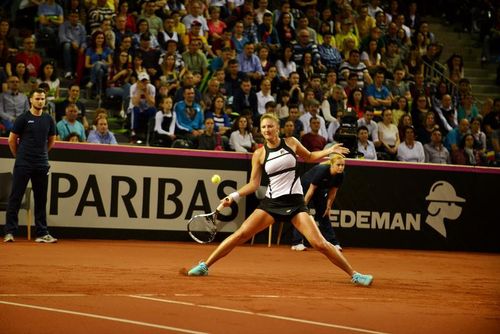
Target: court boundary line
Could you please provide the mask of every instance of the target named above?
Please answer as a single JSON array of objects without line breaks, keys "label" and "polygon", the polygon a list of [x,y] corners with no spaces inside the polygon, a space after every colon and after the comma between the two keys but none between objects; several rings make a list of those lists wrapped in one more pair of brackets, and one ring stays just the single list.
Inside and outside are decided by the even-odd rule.
[{"label": "court boundary line", "polygon": [[167,299],[149,297],[145,296],[137,295],[129,295],[128,297],[139,299],[161,302],[166,303],[183,305],[187,306],[191,306],[235,313],[251,315],[265,317],[274,319],[283,320],[300,323],[332,328],[347,330],[355,332],[363,333],[376,334],[390,334],[385,332],[375,331],[361,328],[346,326],[309,320],[291,317],[277,315],[258,312],[255,312],[215,306],[203,304],[198,304],[190,302],[185,302]]},{"label": "court boundary line", "polygon": [[208,334],[208,332],[204,332],[185,329],[176,327],[161,325],[150,323],[132,320],[121,318],[106,316],[90,313],[54,308],[35,305],[18,303],[0,300],[0,304],[4,304],[4,305],[21,307],[46,311],[73,315],[91,318],[111,321],[153,328],[166,330],[170,331],[186,333],[193,334]]}]

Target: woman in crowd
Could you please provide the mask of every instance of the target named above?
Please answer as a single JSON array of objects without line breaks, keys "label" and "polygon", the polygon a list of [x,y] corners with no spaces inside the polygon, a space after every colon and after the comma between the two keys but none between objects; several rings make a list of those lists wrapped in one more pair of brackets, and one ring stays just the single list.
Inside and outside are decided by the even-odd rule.
[{"label": "woman in crowd", "polygon": [[293,60],[293,45],[288,44],[283,47],[282,56],[276,61],[276,65],[278,72],[279,77],[281,78],[282,82],[287,82],[291,73],[297,71],[297,67],[295,62]]},{"label": "woman in crowd", "polygon": [[251,125],[248,120],[247,116],[239,116],[234,122],[232,128],[232,132],[230,136],[229,144],[231,149],[237,152],[252,152],[255,150],[256,146],[252,133],[251,129]]},{"label": "woman in crowd", "polygon": [[124,108],[127,108],[129,104],[130,92],[130,78],[132,71],[131,56],[130,58],[129,54],[123,51],[118,50],[115,54],[113,63],[110,68],[108,76],[106,93],[106,97],[117,96],[121,97]]},{"label": "woman in crowd", "polygon": [[87,89],[91,89],[95,85],[96,87],[96,91],[98,98],[102,93],[104,80],[108,72],[109,67],[112,63],[112,50],[106,46],[104,32],[97,30],[92,34],[90,46],[86,49],[85,56],[85,68],[90,69],[90,80],[87,85]]},{"label": "woman in crowd", "polygon": [[224,109],[225,105],[225,99],[223,95],[217,94],[213,99],[209,111],[205,113],[205,118],[212,118],[214,122],[214,128],[215,132],[221,135],[226,135],[231,128],[231,121],[228,115],[226,114]]},{"label": "woman in crowd", "polygon": [[467,134],[463,136],[459,146],[459,149],[451,152],[452,154],[452,163],[460,165],[469,165],[473,166],[482,165],[482,155],[480,151],[475,148],[475,137],[471,134]]},{"label": "woman in crowd", "polygon": [[397,154],[397,160],[407,162],[425,162],[425,154],[423,146],[420,142],[415,140],[415,130],[413,126],[407,126],[404,130],[404,139],[398,147]]},{"label": "woman in crowd", "polygon": [[379,139],[382,144],[381,148],[383,152],[387,154],[386,158],[391,160],[395,160],[398,149],[400,142],[400,138],[398,129],[392,122],[392,111],[389,109],[385,109],[382,113],[382,121],[378,123],[379,135]]},{"label": "woman in crowd", "polygon": [[352,90],[349,95],[347,101],[347,108],[352,108],[352,110],[356,112],[357,116],[358,119],[362,118],[365,111],[365,100],[363,92],[360,88],[355,88],[357,89]]}]

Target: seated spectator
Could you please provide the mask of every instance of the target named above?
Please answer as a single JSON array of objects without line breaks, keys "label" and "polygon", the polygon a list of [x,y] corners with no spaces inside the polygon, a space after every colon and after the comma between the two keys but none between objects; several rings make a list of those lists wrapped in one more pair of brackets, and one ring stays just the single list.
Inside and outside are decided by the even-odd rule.
[{"label": "seated spectator", "polygon": [[351,108],[355,113],[356,111],[357,117],[358,119],[362,118],[364,114],[366,109],[365,102],[365,98],[362,90],[358,88],[352,90],[347,100],[347,108]]},{"label": "seated spectator", "polygon": [[357,137],[358,139],[357,152],[361,154],[363,159],[373,160],[377,160],[377,154],[374,143],[369,140],[369,131],[366,126],[362,125],[357,128]]},{"label": "seated spectator", "polygon": [[[149,41],[150,47],[155,49],[159,47],[159,43],[155,35],[154,35],[150,32],[149,21],[143,18],[138,20],[137,25],[137,33],[134,34],[132,38],[133,40],[133,45],[136,47],[140,47],[141,41],[141,37],[142,37],[144,33],[147,38],[148,43]],[[143,39],[144,42],[147,39]]]},{"label": "seated spectator", "polygon": [[71,79],[74,75],[76,68],[78,58],[84,55],[86,44],[86,30],[83,24],[79,20],[79,11],[72,11],[69,15],[68,19],[61,25],[60,25],[58,34],[59,40],[62,50],[63,66],[65,74],[64,77],[67,79]]},{"label": "seated spectator", "polygon": [[195,100],[195,91],[193,86],[184,87],[184,99],[181,101],[176,103],[174,107],[174,111],[176,115],[176,128],[175,133],[177,137],[187,139],[190,143],[191,148],[197,148],[199,136],[203,133],[203,113],[200,105]]},{"label": "seated spectator", "polygon": [[436,123],[435,116],[434,112],[430,111],[426,114],[426,115],[424,119],[424,124],[416,130],[416,137],[420,143],[421,142],[424,145],[430,142],[431,140],[431,136],[434,130],[436,129],[440,129],[439,125]]},{"label": "seated spectator", "polygon": [[[225,76],[224,83],[224,88],[228,97],[234,97],[237,93],[240,88],[242,81],[247,78],[246,74],[240,71],[239,68],[238,62],[235,58],[228,61],[228,67],[227,72]],[[251,89],[251,82],[250,87]]]},{"label": "seated spectator", "polygon": [[395,98],[396,106],[393,110],[393,122],[396,126],[397,125],[399,124],[399,120],[405,115],[410,115],[409,110],[408,100],[403,96],[401,96],[396,99]]},{"label": "seated spectator", "polygon": [[221,39],[227,27],[226,23],[220,19],[221,9],[223,7],[210,6],[209,10],[210,18],[207,22],[209,40],[210,44],[217,40]]},{"label": "seated spectator", "polygon": [[200,135],[199,140],[198,149],[209,150],[224,150],[223,144],[222,137],[219,133],[215,132],[214,125],[214,120],[211,118],[205,118],[204,123],[204,132]]},{"label": "seated spectator", "polygon": [[130,58],[127,52],[116,50],[118,51],[115,55],[113,63],[109,71],[108,76],[106,94],[107,98],[114,97],[120,97],[122,100],[122,106],[128,106],[130,98],[131,76],[132,73],[130,59]]},{"label": "seated spectator", "polygon": [[452,151],[452,160],[454,164],[461,165],[468,165],[475,166],[482,165],[482,156],[481,152],[474,147],[475,143],[474,135],[467,133],[462,138],[458,149]]},{"label": "seated spectator", "polygon": [[475,138],[476,148],[482,152],[485,152],[486,150],[487,145],[486,140],[486,134],[482,131],[481,130],[481,120],[483,120],[479,117],[477,117],[472,119],[471,126],[470,124],[471,133],[474,137]]},{"label": "seated spectator", "polygon": [[88,137],[87,141],[88,143],[105,144],[117,144],[114,134],[108,129],[108,124],[107,117],[100,116],[96,121],[96,130],[91,130]]},{"label": "seated spectator", "polygon": [[289,91],[284,91],[280,92],[280,100],[276,108],[278,117],[280,120],[287,119],[289,115],[289,104],[290,96],[288,92]]},{"label": "seated spectator", "polygon": [[318,132],[325,140],[328,140],[328,133],[326,127],[326,123],[323,117],[319,116],[319,103],[316,99],[306,100],[305,105],[306,113],[300,117],[300,119],[304,126],[304,135],[311,132],[310,121],[311,117],[316,117],[319,119],[320,125]]},{"label": "seated spectator", "polygon": [[208,70],[208,62],[207,58],[204,53],[200,49],[200,39],[192,39],[189,43],[188,50],[182,53],[182,58],[184,62],[186,70],[190,71],[194,73],[199,73],[204,77]]},{"label": "seated spectator", "polygon": [[212,77],[207,83],[206,89],[202,96],[202,100],[201,103],[203,110],[207,111],[211,108],[212,102],[214,98],[215,97],[220,94],[221,94],[220,89],[220,83],[217,79]]},{"label": "seated spectator", "polygon": [[97,30],[92,34],[90,46],[86,48],[85,57],[85,68],[90,69],[90,80],[87,85],[87,89],[92,89],[92,87],[96,86],[96,93],[99,97],[102,94],[104,81],[107,76],[109,66],[112,64],[112,50],[106,46],[104,32]]},{"label": "seated spectator", "polygon": [[173,98],[169,96],[165,96],[161,98],[158,110],[155,116],[155,123],[154,130],[150,144],[154,146],[171,147],[173,142],[176,138],[175,134],[176,118],[176,114],[172,112],[173,104]]},{"label": "seated spectator", "polygon": [[466,94],[461,100],[457,112],[458,121],[465,118],[469,121],[469,124],[472,120],[472,119],[479,116],[479,112],[474,100],[473,96],[470,94]]},{"label": "seated spectator", "polygon": [[224,112],[225,103],[225,99],[223,95],[218,94],[214,97],[209,109],[205,114],[205,118],[212,118],[214,122],[214,128],[215,132],[221,135],[225,135],[230,132],[231,126],[231,121],[228,115]]},{"label": "seated spectator", "polygon": [[397,41],[392,39],[389,39],[386,44],[386,51],[383,56],[381,60],[385,67],[387,77],[392,79],[396,69],[403,68],[403,64],[399,52],[399,47]]},{"label": "seated spectator", "polygon": [[332,88],[331,94],[321,105],[321,111],[324,118],[326,122],[332,122],[342,116],[346,109],[346,101],[344,97],[344,90],[340,87],[336,86]]},{"label": "seated spectator", "polygon": [[195,102],[199,104],[201,104],[202,99],[202,95],[198,88],[196,87],[195,86],[195,76],[192,72],[188,71],[186,71],[186,72],[182,78],[182,83],[181,87],[177,88],[175,92],[174,99],[174,103],[176,103],[183,100],[184,98],[184,93],[185,87],[190,87],[194,88],[195,92]]},{"label": "seated spectator", "polygon": [[423,127],[427,113],[431,110],[430,106],[429,101],[424,95],[420,95],[415,99],[411,110],[412,124],[418,129],[419,127]]},{"label": "seated spectator", "polygon": [[320,129],[321,124],[320,120],[317,116],[313,116],[309,118],[309,125],[310,131],[304,134],[300,140],[303,145],[307,149],[312,152],[315,151],[319,151],[323,149],[327,143],[326,139],[318,133]]},{"label": "seated spectator", "polygon": [[369,72],[365,64],[360,61],[360,54],[358,50],[352,50],[349,55],[348,60],[342,63],[339,69],[340,77],[339,83],[345,87],[347,83],[350,73],[357,73],[357,86],[363,89],[365,84],[371,84],[372,80],[369,74]]},{"label": "seated spectator", "polygon": [[23,51],[18,52],[15,57],[16,63],[24,63],[28,72],[30,73],[30,77],[37,77],[39,72],[40,67],[42,63],[42,59],[39,53],[35,49],[35,38],[30,36],[23,39]]},{"label": "seated spectator", "polygon": [[127,111],[131,114],[131,142],[138,142],[137,134],[140,132],[145,134],[147,131],[147,126],[149,119],[155,116],[156,112],[155,104],[156,90],[155,86],[150,83],[150,79],[148,73],[141,72],[138,77],[138,81],[130,87],[130,103]]},{"label": "seated spectator", "polygon": [[270,53],[274,55],[280,48],[280,43],[278,34],[277,29],[273,26],[272,19],[272,13],[265,13],[263,17],[263,22],[257,26],[257,39],[259,43],[263,43],[269,46]]},{"label": "seated spectator", "polygon": [[7,81],[8,86],[8,90],[0,94],[0,123],[4,126],[6,131],[10,131],[14,124],[15,119],[20,115],[31,108],[28,101],[28,97],[20,92],[19,89],[20,79],[16,76],[10,76]]},{"label": "seated spectator", "polygon": [[297,66],[293,59],[293,45],[288,44],[284,46],[281,54],[277,60],[276,63],[277,70],[282,82],[288,82],[290,74],[297,71]]},{"label": "seated spectator", "polygon": [[333,34],[331,31],[326,31],[323,35],[323,43],[318,46],[318,50],[321,58],[321,62],[329,69],[333,69],[336,71],[338,70],[342,62],[342,55],[336,47],[332,46]]},{"label": "seated spectator", "polygon": [[262,66],[258,56],[254,54],[255,46],[253,42],[248,42],[244,45],[242,53],[238,54],[237,59],[239,66],[239,71],[247,74],[251,79],[253,83],[255,83],[262,79],[265,74],[262,68]]},{"label": "seated spectator", "polygon": [[266,111],[266,107],[265,107],[268,102],[275,102],[275,100],[272,94],[271,93],[271,84],[270,80],[267,79],[263,79],[260,86],[261,87],[260,91],[256,93],[257,99],[257,107],[259,115],[263,115]]},{"label": "seated spectator", "polygon": [[237,152],[252,152],[256,149],[256,144],[254,140],[252,135],[251,126],[246,116],[239,116],[233,123],[232,132],[229,140],[229,144],[231,149]]},{"label": "seated spectator", "polygon": [[72,84],[69,88],[68,92],[68,96],[61,102],[56,105],[56,122],[58,122],[65,116],[65,112],[66,108],[69,104],[76,104],[78,111],[78,115],[77,119],[82,123],[86,131],[88,131],[90,127],[86,115],[86,107],[84,103],[80,99],[80,87],[76,84]]},{"label": "seated spectator", "polygon": [[368,132],[368,139],[372,141],[373,143],[377,148],[381,146],[381,142],[379,140],[379,135],[378,124],[373,120],[374,116],[374,114],[373,110],[368,108],[364,112],[363,117],[357,120],[357,124],[358,128],[363,126],[367,128]]},{"label": "seated spectator", "polygon": [[368,86],[366,92],[368,103],[371,107],[375,108],[381,110],[379,109],[389,108],[392,104],[393,100],[393,96],[389,90],[384,84],[384,73],[381,71],[379,71],[375,74],[374,83]]},{"label": "seated spectator", "polygon": [[38,31],[36,34],[38,38],[46,41],[56,41],[59,28],[64,22],[64,13],[62,7],[53,0],[46,0],[38,5],[37,20],[38,18]]},{"label": "seated spectator", "polygon": [[465,118],[459,122],[459,126],[448,133],[444,142],[446,147],[450,152],[452,156],[458,149],[463,137],[470,132],[470,122]]},{"label": "seated spectator", "polygon": [[448,94],[442,95],[440,106],[435,106],[434,109],[435,112],[439,117],[443,126],[442,130],[444,135],[445,135],[452,130],[458,126],[458,114],[456,109],[452,103],[452,97]]},{"label": "seated spectator", "polygon": [[250,78],[247,77],[242,80],[240,85],[240,89],[236,91],[233,101],[233,109],[237,111],[240,115],[249,116],[255,119],[253,120],[258,120],[259,116],[258,107],[257,96],[254,90],[253,90]]},{"label": "seated spectator", "polygon": [[293,130],[294,128],[293,136],[299,140],[304,134],[304,127],[302,122],[299,118],[300,114],[298,105],[294,104],[290,104],[288,108],[288,117],[285,118],[280,120],[280,124],[281,134],[284,135],[285,129],[284,130],[285,124],[286,122],[290,121],[294,123]]},{"label": "seated spectator", "polygon": [[50,109],[50,113],[55,113],[55,100],[59,99],[60,91],[60,81],[56,73],[55,65],[53,61],[45,61],[41,66],[37,82],[39,86],[42,83],[46,83],[48,86],[48,90],[46,94],[46,99]]},{"label": "seated spectator", "polygon": [[386,67],[381,61],[382,57],[378,50],[377,40],[373,39],[368,43],[368,49],[362,52],[360,57],[361,61],[365,64],[369,72],[373,77],[378,70],[382,70]]},{"label": "seated spectator", "polygon": [[160,46],[163,50],[167,50],[167,43],[169,40],[173,40],[177,43],[181,42],[181,38],[178,33],[174,30],[174,20],[172,16],[168,16],[164,19],[163,24],[163,30],[158,32],[157,39]]},{"label": "seated spectator", "polygon": [[[142,65],[146,70],[151,79],[152,82],[155,82],[161,76],[160,63],[160,49],[152,47],[152,38],[151,33],[145,32],[140,35],[140,39],[139,46],[135,51],[135,56],[140,55],[143,61]],[[173,51],[168,48],[167,52],[173,53]],[[170,48],[170,44],[175,45],[175,43],[168,43]]]},{"label": "seated spectator", "polygon": [[403,138],[406,127],[411,126],[413,126],[413,124],[411,116],[408,113],[407,115],[403,115],[399,120],[397,125],[395,124],[397,126],[400,138]]},{"label": "seated spectator", "polygon": [[442,135],[441,131],[438,129],[433,129],[430,142],[424,144],[425,162],[429,163],[442,164],[451,164],[451,157],[449,152],[443,144]]},{"label": "seated spectator", "polygon": [[410,162],[425,162],[425,155],[423,146],[421,142],[415,140],[415,129],[411,126],[407,126],[404,131],[404,139],[398,147],[397,154],[397,158],[399,161]]},{"label": "seated spectator", "polygon": [[71,133],[77,133],[79,137],[79,141],[82,142],[86,141],[86,136],[84,126],[77,120],[78,114],[78,107],[74,104],[70,104],[65,109],[66,113],[66,117],[57,123],[56,126],[58,137],[57,135],[58,140],[65,141]]},{"label": "seated spectator", "polygon": [[80,140],[80,136],[76,133],[75,134],[74,132],[69,134],[65,141],[70,142],[76,143],[83,142]]},{"label": "seated spectator", "polygon": [[398,147],[400,143],[399,129],[392,123],[392,111],[389,109],[387,109],[382,112],[382,121],[378,123],[379,135],[379,139],[381,143],[381,151],[385,154],[385,158],[391,160],[395,160],[398,151]]},{"label": "seated spectator", "polygon": [[393,77],[395,79],[388,81],[387,86],[393,97],[394,101],[397,101],[401,97],[405,97],[407,101],[411,101],[412,97],[409,88],[409,84],[404,81],[405,77],[405,70],[402,68],[396,68]]},{"label": "seated spectator", "polygon": [[[37,86],[36,78],[30,77],[30,75],[26,68],[26,65],[21,62],[19,63],[14,63],[12,67],[12,75],[18,77],[20,81],[19,84],[19,89],[20,93],[25,94],[23,95],[29,96],[30,92]],[[8,89],[8,83],[5,83],[3,89],[4,91]],[[8,78],[5,79],[8,81]]]}]

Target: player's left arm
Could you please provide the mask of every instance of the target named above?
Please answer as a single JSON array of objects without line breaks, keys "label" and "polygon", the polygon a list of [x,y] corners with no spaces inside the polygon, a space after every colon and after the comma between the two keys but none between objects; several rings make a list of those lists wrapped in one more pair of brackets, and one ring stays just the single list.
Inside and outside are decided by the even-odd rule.
[{"label": "player's left arm", "polygon": [[47,151],[50,151],[54,145],[54,144],[56,140],[56,136],[54,135],[49,137],[48,136],[47,147]]},{"label": "player's left arm", "polygon": [[9,135],[8,142],[10,150],[14,158],[16,157],[17,153],[18,141],[19,135],[11,131]]}]

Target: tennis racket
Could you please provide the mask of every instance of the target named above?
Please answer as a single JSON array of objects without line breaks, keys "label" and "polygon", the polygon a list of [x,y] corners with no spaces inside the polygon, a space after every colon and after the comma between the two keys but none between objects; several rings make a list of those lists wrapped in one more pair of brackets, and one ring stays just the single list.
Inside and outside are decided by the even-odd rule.
[{"label": "tennis racket", "polygon": [[216,218],[219,213],[225,206],[221,202],[214,212],[207,214],[201,214],[193,216],[188,222],[187,227],[188,233],[193,240],[201,244],[209,243],[213,241],[218,231],[217,226]]}]

